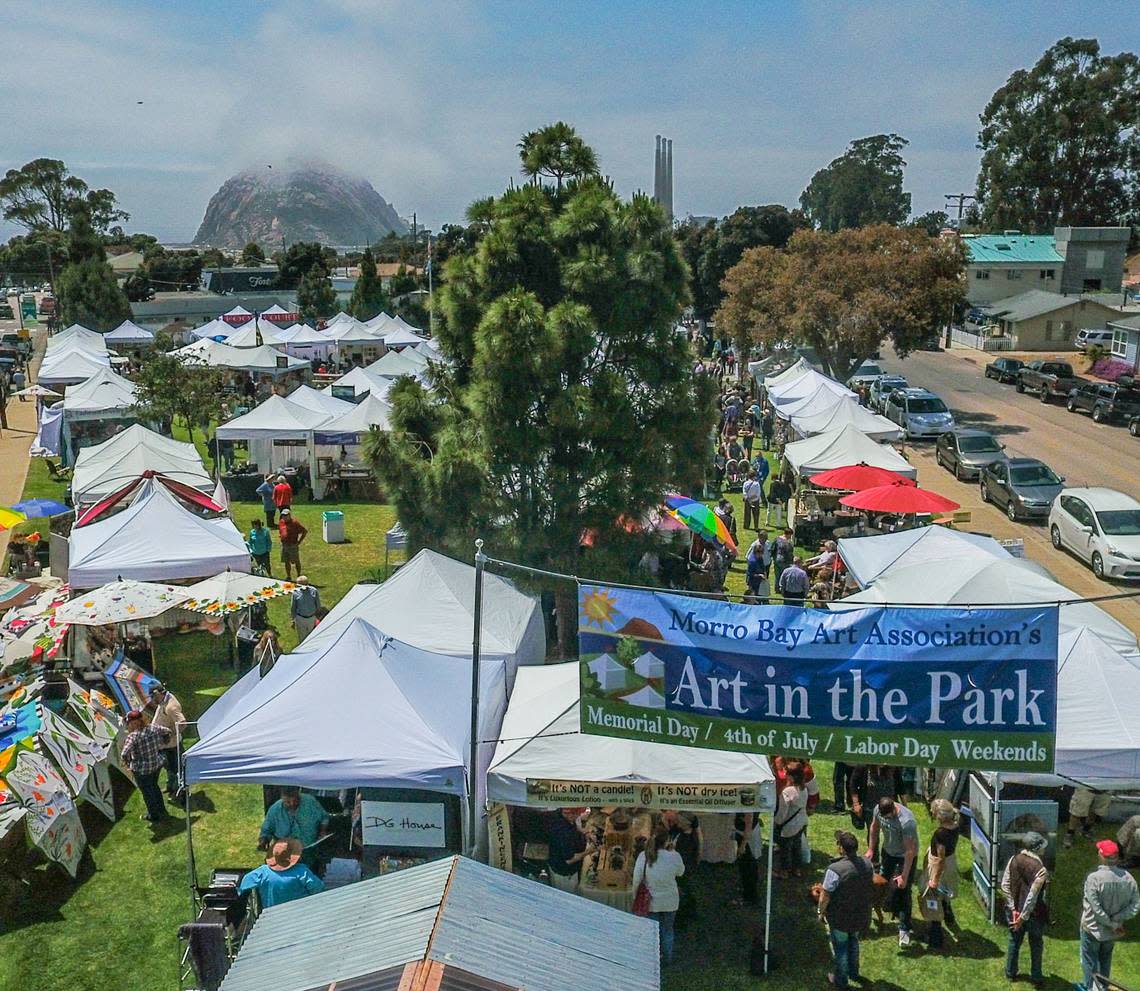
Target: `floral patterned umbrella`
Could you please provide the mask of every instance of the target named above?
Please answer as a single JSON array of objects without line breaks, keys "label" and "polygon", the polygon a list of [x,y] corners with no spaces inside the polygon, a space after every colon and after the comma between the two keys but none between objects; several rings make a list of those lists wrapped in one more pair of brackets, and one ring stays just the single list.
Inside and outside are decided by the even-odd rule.
[{"label": "floral patterned umbrella", "polygon": [[55,621],[77,625],[105,625],[129,622],[153,617],[185,602],[190,596],[187,589],[169,585],[131,580],[118,580],[81,594],[56,609]]},{"label": "floral patterned umbrella", "polygon": [[221,574],[189,586],[186,590],[192,597],[182,603],[182,608],[212,616],[222,617],[246,608],[257,603],[292,593],[297,587],[295,583],[257,576],[241,572],[226,571]]}]

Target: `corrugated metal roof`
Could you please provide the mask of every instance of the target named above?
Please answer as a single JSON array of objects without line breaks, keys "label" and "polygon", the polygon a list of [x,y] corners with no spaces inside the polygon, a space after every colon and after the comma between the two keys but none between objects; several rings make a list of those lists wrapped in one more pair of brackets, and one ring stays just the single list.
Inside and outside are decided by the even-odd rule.
[{"label": "corrugated metal roof", "polygon": [[967,250],[970,263],[987,263],[1012,262],[1060,264],[1065,260],[1056,250],[1056,238],[1052,235],[995,235],[964,235],[963,240]]},{"label": "corrugated metal roof", "polygon": [[660,986],[657,924],[458,856],[267,909],[255,925],[221,987],[221,991],[310,991],[338,981],[374,976],[382,989],[389,968],[426,957],[480,978],[533,991],[607,991],[618,986],[625,991],[658,991]]},{"label": "corrugated metal roof", "polygon": [[1019,322],[1059,310],[1082,302],[1093,303],[1112,309],[1101,299],[1085,296],[1067,296],[1042,290],[1031,290],[993,303],[988,315],[998,320],[1014,322]]},{"label": "corrugated metal roof", "polygon": [[423,958],[453,863],[449,858],[394,874],[354,884],[267,909],[257,921],[222,984],[221,991],[304,991],[335,980],[356,977]]},{"label": "corrugated metal roof", "polygon": [[431,947],[431,958],[481,976],[524,987],[529,991],[612,991],[656,991],[660,987],[657,925],[652,921],[593,903],[575,895],[460,857]]}]

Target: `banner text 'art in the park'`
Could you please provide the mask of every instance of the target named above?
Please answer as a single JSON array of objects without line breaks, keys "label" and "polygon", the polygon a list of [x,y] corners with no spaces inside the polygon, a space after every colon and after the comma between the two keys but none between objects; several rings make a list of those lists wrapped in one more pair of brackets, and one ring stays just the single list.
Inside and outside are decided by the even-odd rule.
[{"label": "banner text 'art in the park'", "polygon": [[928,608],[876,607],[827,611],[780,606],[747,606],[668,593],[584,585],[579,590],[582,730],[589,733],[723,750],[807,756],[847,762],[1049,772],[1054,768],[1058,615],[1056,606],[992,608]]}]

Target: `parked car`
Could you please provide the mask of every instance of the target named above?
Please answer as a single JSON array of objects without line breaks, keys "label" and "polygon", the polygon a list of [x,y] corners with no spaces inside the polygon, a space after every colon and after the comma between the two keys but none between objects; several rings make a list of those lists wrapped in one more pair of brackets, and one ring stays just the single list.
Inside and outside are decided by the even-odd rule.
[{"label": "parked car", "polygon": [[1050,535],[1054,548],[1068,550],[1090,565],[1095,575],[1100,578],[1140,579],[1140,501],[1124,493],[1103,487],[1065,489],[1054,501],[1049,512]]},{"label": "parked car", "polygon": [[1009,358],[997,358],[985,366],[984,373],[986,378],[996,379],[1000,383],[1016,383],[1018,373],[1025,363],[1019,359]]},{"label": "parked car", "polygon": [[1035,360],[1022,367],[1017,373],[1016,388],[1019,393],[1031,392],[1038,395],[1042,403],[1047,403],[1052,399],[1067,399],[1072,390],[1083,384],[1083,380],[1076,377],[1071,366],[1066,362]]},{"label": "parked car", "polygon": [[868,400],[870,408],[881,413],[884,409],[887,396],[896,389],[905,389],[909,386],[905,377],[894,375],[884,375],[873,382],[870,389]]},{"label": "parked car", "polygon": [[1044,520],[1049,516],[1052,503],[1063,488],[1064,479],[1040,460],[1029,458],[1016,458],[994,462],[983,469],[979,475],[980,495],[983,502],[991,502],[1004,509],[1011,522],[1023,518]]},{"label": "parked car", "polygon": [[1093,420],[1098,423],[1117,421],[1127,423],[1133,416],[1140,415],[1140,391],[1115,383],[1104,383],[1090,382],[1077,387],[1070,393],[1067,403],[1067,409],[1071,412],[1090,412]]},{"label": "parked car", "polygon": [[967,480],[979,477],[981,470],[992,462],[1005,460],[1004,448],[991,433],[975,429],[955,429],[939,435],[936,446],[936,462],[952,472],[958,480]]},{"label": "parked car", "polygon": [[1113,331],[1106,329],[1082,329],[1077,331],[1073,344],[1074,350],[1084,352],[1089,346],[1097,345],[1107,348],[1111,347],[1113,336]]},{"label": "parked car", "polygon": [[907,439],[923,437],[936,437],[949,430],[953,430],[955,425],[952,414],[942,399],[925,389],[917,388],[895,389],[887,398],[883,414],[902,428]]},{"label": "parked car", "polygon": [[877,364],[870,362],[864,362],[848,380],[847,386],[852,389],[856,389],[860,385],[869,387],[878,378],[882,377],[885,373],[883,369]]},{"label": "parked car", "polygon": [[1133,437],[1140,437],[1140,416],[1134,416],[1129,419],[1128,426],[1129,431]]}]

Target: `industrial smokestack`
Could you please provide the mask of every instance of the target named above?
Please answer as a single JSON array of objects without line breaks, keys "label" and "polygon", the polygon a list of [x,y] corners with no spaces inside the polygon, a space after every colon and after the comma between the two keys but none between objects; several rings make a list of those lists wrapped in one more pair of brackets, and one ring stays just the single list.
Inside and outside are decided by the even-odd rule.
[{"label": "industrial smokestack", "polygon": [[673,156],[672,147],[673,143],[672,139],[667,139],[665,190],[665,211],[668,219],[671,223],[674,215],[673,210]]},{"label": "industrial smokestack", "polygon": [[661,135],[656,135],[655,151],[654,174],[653,197],[654,201],[660,203],[661,201],[662,183],[663,179],[662,142]]}]

